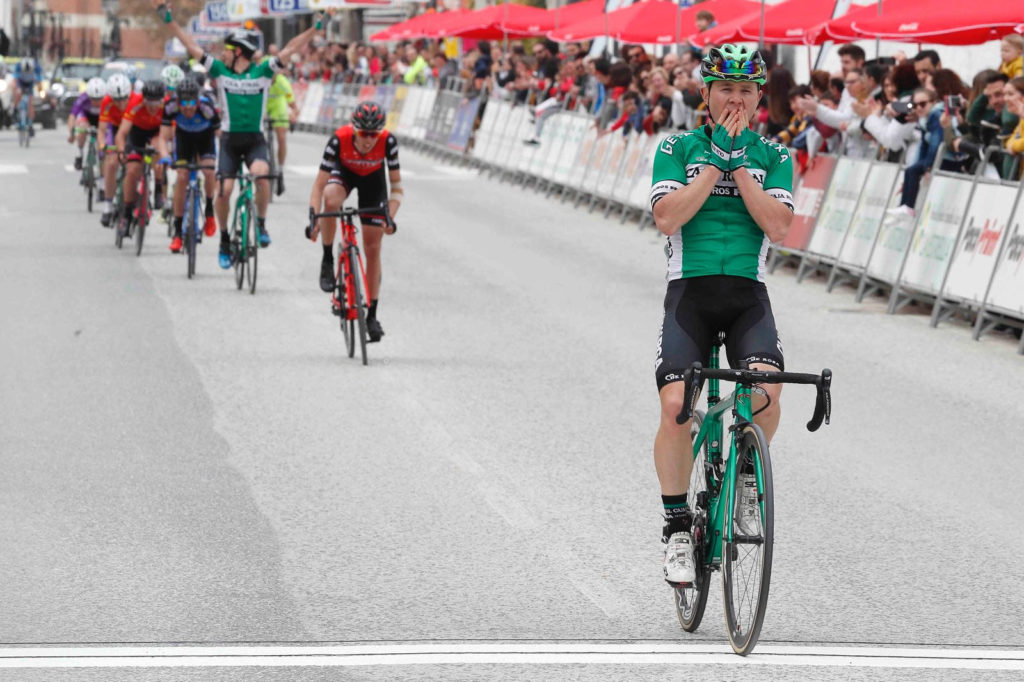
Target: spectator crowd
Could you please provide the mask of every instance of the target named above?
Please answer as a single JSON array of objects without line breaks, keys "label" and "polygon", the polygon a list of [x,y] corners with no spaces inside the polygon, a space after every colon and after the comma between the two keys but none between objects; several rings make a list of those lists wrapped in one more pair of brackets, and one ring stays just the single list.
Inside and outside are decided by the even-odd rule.
[{"label": "spectator crowd", "polygon": [[[812,71],[809,82],[798,84],[787,67],[771,63],[771,51],[763,55],[771,67],[759,110],[751,125],[757,132],[793,148],[799,165],[803,168],[822,152],[839,152],[852,157],[902,159],[907,163],[901,202],[906,212],[912,211],[922,176],[931,169],[941,148],[940,169],[970,174],[984,164],[983,173],[1007,179],[1020,179],[1024,147],[1024,37],[1011,33],[1000,42],[1000,53],[992,56],[991,67],[965,77],[946,67],[935,49],[871,60],[857,44],[839,46],[840,72]],[[706,114],[699,73],[702,51],[687,44],[657,58],[638,45],[622,45],[615,55],[590,56],[589,44],[535,40],[509,42],[507,49],[487,41],[476,42],[458,60],[445,53],[445,44],[434,41],[406,41],[395,45],[328,42],[313,43],[292,60],[293,77],[306,80],[416,84],[461,91],[469,98],[481,94],[531,107],[536,133],[523,143],[538,144],[544,120],[559,110],[588,111],[602,135],[690,129],[703,124]],[[698,19],[713,24],[711,15]]]}]

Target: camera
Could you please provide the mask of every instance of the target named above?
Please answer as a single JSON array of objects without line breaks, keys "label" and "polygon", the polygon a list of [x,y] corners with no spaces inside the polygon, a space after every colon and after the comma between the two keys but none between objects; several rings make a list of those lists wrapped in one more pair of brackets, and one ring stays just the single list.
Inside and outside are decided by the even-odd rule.
[{"label": "camera", "polygon": [[895,120],[901,123],[905,123],[913,106],[909,100],[905,99],[899,99],[901,100],[896,100],[890,103],[890,106],[896,114]]},{"label": "camera", "polygon": [[964,104],[963,96],[957,95],[949,95],[944,98],[945,107],[947,111],[962,109]]}]

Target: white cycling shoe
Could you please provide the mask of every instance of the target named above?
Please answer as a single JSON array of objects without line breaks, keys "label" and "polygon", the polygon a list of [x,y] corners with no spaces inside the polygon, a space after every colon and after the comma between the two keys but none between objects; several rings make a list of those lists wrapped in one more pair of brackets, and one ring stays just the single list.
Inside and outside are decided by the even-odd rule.
[{"label": "white cycling shoe", "polygon": [[673,584],[688,584],[694,582],[696,578],[695,563],[695,555],[692,536],[690,532],[678,532],[672,534],[665,545],[665,556],[663,565],[665,580]]}]

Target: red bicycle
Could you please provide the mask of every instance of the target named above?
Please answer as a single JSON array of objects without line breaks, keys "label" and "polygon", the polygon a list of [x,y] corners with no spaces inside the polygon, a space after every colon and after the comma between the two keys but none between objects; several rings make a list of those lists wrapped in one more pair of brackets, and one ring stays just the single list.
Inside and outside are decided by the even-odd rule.
[{"label": "red bicycle", "polygon": [[307,239],[311,237],[316,221],[321,218],[341,218],[341,236],[336,273],[336,286],[331,298],[332,313],[340,318],[340,327],[344,337],[348,357],[354,357],[357,331],[363,366],[367,364],[367,316],[369,308],[365,268],[356,237],[358,231],[353,221],[353,217],[368,215],[378,216],[383,215],[393,234],[398,228],[391,218],[386,203],[380,206],[360,209],[343,207],[341,211],[317,213],[310,209],[309,224],[306,228]]}]

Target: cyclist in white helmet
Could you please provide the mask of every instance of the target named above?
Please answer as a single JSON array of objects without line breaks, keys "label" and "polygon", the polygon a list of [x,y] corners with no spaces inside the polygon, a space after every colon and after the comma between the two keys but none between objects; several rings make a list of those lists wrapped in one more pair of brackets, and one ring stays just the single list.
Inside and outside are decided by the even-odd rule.
[{"label": "cyclist in white helmet", "polygon": [[111,76],[107,82],[107,94],[103,97],[100,108],[99,125],[99,143],[104,151],[103,173],[106,204],[101,217],[101,224],[105,227],[111,226],[112,201],[116,186],[116,177],[119,164],[116,152],[115,136],[133,93],[133,84],[125,74],[118,73]]},{"label": "cyclist in white helmet", "polygon": [[[89,128],[98,128],[100,112],[102,101],[107,91],[107,84],[103,79],[96,77],[89,80],[86,85],[85,90],[76,100],[72,107],[68,120],[69,133],[68,138],[69,143],[77,142],[77,154],[74,161],[75,170],[81,170],[82,166],[83,149]],[[103,200],[103,191],[99,200]]]},{"label": "cyclist in white helmet", "polygon": [[184,71],[177,65],[171,64],[163,68],[161,73],[161,77],[169,94],[172,95],[177,87],[185,77]]}]

